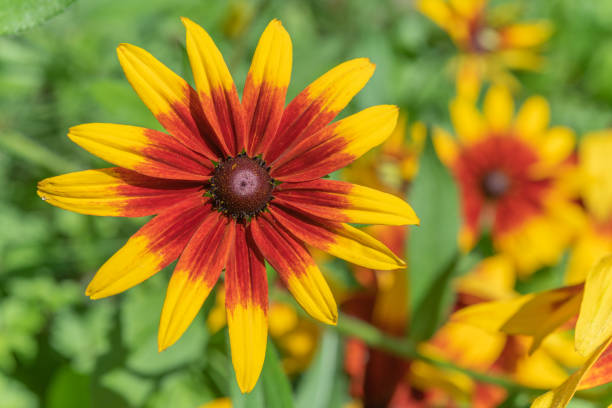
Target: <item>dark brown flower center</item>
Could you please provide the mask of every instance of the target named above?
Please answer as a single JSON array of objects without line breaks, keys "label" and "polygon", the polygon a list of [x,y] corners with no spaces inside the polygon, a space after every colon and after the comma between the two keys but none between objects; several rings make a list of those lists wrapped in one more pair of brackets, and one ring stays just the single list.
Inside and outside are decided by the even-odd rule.
[{"label": "dark brown flower center", "polygon": [[498,170],[494,170],[485,174],[482,180],[482,190],[486,197],[493,199],[499,198],[503,195],[509,190],[510,186],[510,180],[507,174],[502,171]]},{"label": "dark brown flower center", "polygon": [[217,210],[235,219],[245,221],[265,210],[268,203],[272,198],[272,191],[274,187],[274,181],[270,176],[264,161],[259,158],[251,158],[243,154],[234,157],[226,158],[215,167],[210,183],[210,195]]}]

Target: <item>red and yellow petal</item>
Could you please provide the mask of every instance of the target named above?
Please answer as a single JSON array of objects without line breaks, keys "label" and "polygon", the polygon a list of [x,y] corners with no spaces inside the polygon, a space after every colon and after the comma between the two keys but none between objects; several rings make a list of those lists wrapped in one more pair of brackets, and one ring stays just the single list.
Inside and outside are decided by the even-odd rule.
[{"label": "red and yellow petal", "polygon": [[70,129],[68,136],[72,141],[91,153],[111,163],[140,173],[151,177],[186,180],[208,180],[213,166],[211,161],[174,140],[168,135],[154,130],[134,126],[100,123],[91,123],[75,126]]},{"label": "red and yellow petal", "polygon": [[181,253],[200,224],[211,211],[210,205],[204,203],[202,196],[183,200],[176,205],[165,210],[146,224],[129,239],[127,243],[108,260],[98,271],[86,289],[86,295],[93,299],[97,299],[113,295],[126,290],[144,281],[175,260]]},{"label": "red and yellow petal", "polygon": [[346,224],[321,220],[292,209],[276,204],[270,207],[270,212],[274,218],[300,240],[311,246],[352,263],[376,270],[391,270],[403,268],[407,265],[383,244],[365,232]]},{"label": "red and yellow petal", "polygon": [[403,200],[393,195],[369,188],[349,183],[338,181],[320,179],[302,183],[284,183],[280,185],[275,193],[275,201],[324,219],[341,222],[364,224],[397,225],[410,225],[419,224],[419,220],[411,207]]},{"label": "red and yellow petal", "polygon": [[577,390],[581,390],[593,388],[600,385],[606,384],[612,381],[612,346],[609,345],[598,358],[592,366],[586,373],[578,385]]},{"label": "red and yellow petal", "polygon": [[246,128],[249,139],[246,147],[247,153],[251,156],[255,156],[263,152],[261,145],[264,141],[273,139],[277,131],[283,113],[287,88],[290,80],[292,63],[292,45],[290,37],[279,20],[273,20],[267,27],[261,37],[254,54],[249,72],[247,76],[242,100],[242,104],[245,112]]},{"label": "red and yellow petal", "polygon": [[268,292],[266,270],[264,259],[257,249],[251,237],[247,235],[246,228],[238,223],[234,248],[227,265],[225,278],[226,290],[225,304],[226,308],[232,360],[238,384],[242,392],[250,392],[254,387],[258,379],[264,363],[266,349],[268,328]]},{"label": "red and yellow petal", "polygon": [[226,154],[232,156],[238,154],[245,147],[245,129],[244,114],[234,82],[221,53],[210,36],[202,27],[183,16],[182,20],[187,32],[186,39],[186,47],[203,112],[212,127]]},{"label": "red and yellow petal", "polygon": [[398,107],[391,105],[381,105],[366,109],[330,125],[313,135],[306,138],[282,154],[272,165],[271,176],[281,181],[305,181],[317,179],[345,166],[371,149],[385,141],[394,130],[398,116]]},{"label": "red and yellow petal", "polygon": [[594,350],[582,367],[571,375],[568,379],[556,388],[540,396],[532,403],[531,408],[563,408],[567,406],[577,389],[580,389],[580,385],[583,378],[585,378],[592,367],[612,342],[612,336],[611,338]]},{"label": "red and yellow petal", "polygon": [[176,342],[190,325],[217,281],[226,263],[235,235],[235,224],[219,213],[210,211],[207,216],[193,235],[184,250],[176,266],[169,283],[162,311],[158,335],[158,343],[159,351],[162,351]]},{"label": "red and yellow petal", "polygon": [[141,99],[167,131],[180,142],[192,150],[200,153],[211,159],[218,159],[221,155],[220,145],[204,115],[196,93],[186,81],[173,72],[142,48],[128,44],[121,44],[117,50],[119,61],[128,80]]},{"label": "red and yellow petal", "polygon": [[285,109],[276,137],[268,140],[263,152],[264,159],[269,163],[273,161],[291,145],[300,141],[312,135],[327,125],[350,101],[365,85],[374,72],[375,65],[366,58],[358,58],[341,64],[324,74],[303,90]]},{"label": "red and yellow petal", "polygon": [[50,204],[67,210],[90,215],[109,216],[139,217],[156,214],[171,206],[186,199],[202,197],[201,183],[153,178],[122,168],[111,168],[91,170],[70,173],[45,179],[39,182],[37,193],[42,199]]},{"label": "red and yellow petal", "polygon": [[274,219],[266,215],[252,222],[251,227],[252,236],[258,248],[270,264],[277,272],[289,290],[301,306],[314,318],[328,324],[337,324],[337,307],[330,289],[316,264],[302,243],[289,233]]}]

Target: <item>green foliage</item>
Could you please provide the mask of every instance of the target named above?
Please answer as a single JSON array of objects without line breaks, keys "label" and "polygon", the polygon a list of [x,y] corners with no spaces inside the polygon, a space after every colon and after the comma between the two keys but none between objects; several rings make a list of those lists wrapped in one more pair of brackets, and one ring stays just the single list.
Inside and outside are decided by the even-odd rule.
[{"label": "green foliage", "polygon": [[[414,120],[449,128],[448,101],[455,94],[449,64],[456,51],[448,36],[414,9],[412,1],[405,1],[193,0],[80,0],[0,0],[0,35],[0,72],[0,408],[142,407],[153,408],[193,408],[222,396],[232,396],[235,407],[341,407],[351,399],[343,366],[343,338],[332,329],[324,329],[313,361],[303,373],[289,379],[283,372],[278,349],[270,341],[262,375],[252,394],[242,395],[237,387],[225,338],[227,332],[209,333],[205,321],[212,298],[182,338],[162,354],[157,351],[157,329],[170,271],[163,271],[135,288],[110,299],[89,301],[83,291],[94,273],[146,220],[87,216],[50,207],[35,195],[37,180],[70,171],[109,166],[71,143],[65,136],[70,126],[90,122],[111,122],[161,128],[124,78],[114,50],[121,41],[143,46],[189,82],[194,83],[185,54],[184,30],[178,16],[185,15],[204,25],[219,46],[241,92],[258,37],[270,19],[279,17],[291,35],[295,62],[287,98],[291,98],[318,76],[348,58],[369,57],[378,67],[372,79],[340,116],[377,104],[397,104]],[[517,74],[523,86],[516,91],[519,101],[539,92],[552,102],[552,124],[570,126],[580,134],[609,127],[612,122],[612,46],[612,3],[563,0],[553,2],[515,2],[516,9],[525,9],[529,17],[551,19],[558,29],[546,48],[548,64],[541,73]],[[407,250],[410,276],[411,341],[429,338],[450,312],[453,279],[491,251],[484,244],[468,256],[458,256],[456,236],[459,222],[456,185],[428,144],[408,199],[421,219],[421,226],[412,228]],[[354,290],[360,287],[352,268],[336,258],[320,265],[335,289]],[[517,290],[526,292],[560,285],[564,263],[519,282]],[[507,407],[527,406],[528,399],[522,393],[507,400]],[[599,391],[591,399],[612,402],[608,389]],[[277,288],[277,274],[270,270],[270,288]],[[598,406],[577,400],[572,406]]]},{"label": "green foliage", "polygon": [[76,0],[0,0],[0,34],[15,33],[32,27],[42,23],[61,12]]}]

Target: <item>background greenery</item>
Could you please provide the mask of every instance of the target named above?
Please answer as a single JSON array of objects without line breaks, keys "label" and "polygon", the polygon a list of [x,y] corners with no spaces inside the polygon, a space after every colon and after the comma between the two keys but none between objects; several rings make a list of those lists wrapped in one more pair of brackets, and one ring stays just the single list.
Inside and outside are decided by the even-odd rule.
[{"label": "background greenery", "polygon": [[[457,51],[445,33],[415,11],[412,0],[327,0],[306,1],[291,0],[229,1],[217,0],[0,0],[0,127],[0,408],[140,407],[195,407],[220,395],[233,395],[235,406],[339,407],[349,400],[347,382],[342,369],[342,336],[332,329],[324,331],[316,357],[307,372],[289,382],[280,369],[277,353],[269,351],[261,380],[251,397],[240,397],[228,358],[225,331],[212,335],[206,330],[205,317],[210,301],[178,344],[158,355],[156,344],[157,325],[169,274],[167,270],[124,294],[94,302],[84,297],[84,288],[98,267],[145,221],[141,219],[96,218],[72,213],[45,205],[35,194],[37,180],[66,172],[106,166],[103,162],[84,152],[65,137],[70,126],[88,122],[112,122],[160,128],[126,81],[115,56],[115,46],[124,41],[144,47],[178,73],[192,82],[184,45],[184,30],[178,16],[188,16],[205,27],[217,42],[241,90],[257,39],[271,18],[280,18],[293,40],[294,66],[289,98],[318,76],[347,58],[367,56],[378,65],[374,77],[344,114],[375,104],[396,103],[408,112],[410,118],[449,127],[447,104],[455,92],[447,62]],[[552,104],[552,123],[571,126],[580,133],[612,125],[612,1],[555,0],[518,2],[525,17],[550,18],[558,29],[546,49],[550,63],[542,73],[521,74],[520,99],[537,92],[547,97]],[[457,204],[451,179],[427,147],[410,201],[422,219],[422,226],[414,231],[409,250],[419,256],[410,256],[414,341],[428,338],[439,323],[450,294],[448,264],[456,253]],[[560,285],[561,269],[542,270],[521,288],[526,291]],[[346,274],[347,269],[337,263],[333,273]],[[591,406],[577,400],[574,406]]]}]

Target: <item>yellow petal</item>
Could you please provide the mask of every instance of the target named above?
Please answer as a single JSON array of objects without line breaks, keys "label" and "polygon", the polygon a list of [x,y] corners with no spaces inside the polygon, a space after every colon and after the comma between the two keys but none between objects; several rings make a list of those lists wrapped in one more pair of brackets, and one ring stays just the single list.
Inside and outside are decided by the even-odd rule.
[{"label": "yellow petal", "polygon": [[452,167],[454,164],[459,154],[459,148],[454,138],[446,131],[435,126],[433,134],[433,144],[436,152],[440,161],[448,167]]},{"label": "yellow petal", "polygon": [[546,21],[530,23],[516,23],[503,28],[501,32],[503,44],[509,48],[524,48],[537,46],[545,42],[551,35],[553,31],[553,27],[552,24]]},{"label": "yellow petal", "polygon": [[517,116],[515,123],[515,128],[519,136],[525,139],[532,139],[543,134],[549,122],[550,116],[550,110],[548,102],[542,96],[532,96],[524,102]]},{"label": "yellow petal", "polygon": [[582,183],[583,189],[582,193],[588,210],[600,221],[607,221],[612,214],[612,176],[612,162],[609,157],[612,157],[612,130],[606,130],[598,132],[592,132],[585,135],[580,142],[579,149],[579,162],[585,176]]},{"label": "yellow petal", "polygon": [[584,291],[584,295],[580,310],[575,332],[575,341],[577,351],[584,356],[589,355],[599,346],[612,336],[612,256],[608,256],[600,261],[589,273],[586,280]]},{"label": "yellow petal", "polygon": [[509,89],[505,86],[499,85],[492,85],[487,94],[484,103],[484,113],[490,129],[499,132],[506,131],[511,124],[514,113],[514,104],[512,96]]},{"label": "yellow petal", "polygon": [[553,127],[546,132],[541,140],[537,143],[537,148],[540,153],[542,160],[541,166],[555,166],[561,163],[569,157],[573,153],[576,139],[575,133],[571,129],[564,127]]},{"label": "yellow petal", "polygon": [[441,0],[418,0],[416,4],[419,11],[420,11],[429,18],[443,28],[447,26],[451,20],[452,16],[451,12],[445,1]]},{"label": "yellow petal", "polygon": [[252,303],[246,305],[238,304],[232,310],[228,309],[227,313],[231,353],[232,361],[236,374],[236,378],[241,391],[244,393],[250,392],[256,384],[264,362],[267,342],[267,332],[268,328],[266,312],[260,307]]},{"label": "yellow petal", "polygon": [[458,98],[450,103],[450,112],[453,125],[461,141],[465,144],[470,144],[480,139],[485,135],[486,129],[486,124],[481,114],[471,102],[462,98]]}]

